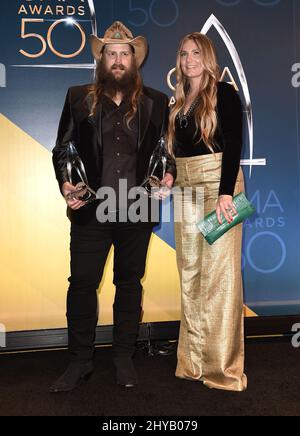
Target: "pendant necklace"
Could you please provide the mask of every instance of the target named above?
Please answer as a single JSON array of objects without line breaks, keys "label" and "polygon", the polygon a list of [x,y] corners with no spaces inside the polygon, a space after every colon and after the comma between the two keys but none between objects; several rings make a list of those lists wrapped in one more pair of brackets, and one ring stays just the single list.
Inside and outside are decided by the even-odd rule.
[{"label": "pendant necklace", "polygon": [[178,112],[178,117],[180,128],[184,129],[187,128],[188,124],[188,119],[194,109],[197,105],[199,101],[199,97],[196,97],[196,98],[192,103],[185,115],[183,112],[184,108],[183,107],[179,113]]}]

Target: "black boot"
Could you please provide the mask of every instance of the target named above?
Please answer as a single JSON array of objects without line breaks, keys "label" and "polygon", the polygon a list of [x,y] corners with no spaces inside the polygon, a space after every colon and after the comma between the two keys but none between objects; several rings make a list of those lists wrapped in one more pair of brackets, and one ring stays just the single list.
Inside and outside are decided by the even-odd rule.
[{"label": "black boot", "polygon": [[117,384],[130,388],[138,384],[138,379],[132,358],[136,350],[136,345],[139,329],[139,324],[141,313],[141,292],[142,288],[140,284],[135,286],[125,287],[117,287],[115,301],[113,308],[114,319],[113,340],[113,357],[116,373]]},{"label": "black boot", "polygon": [[114,363],[116,370],[116,376],[117,384],[123,386],[127,388],[129,388],[133,387],[138,384],[138,379],[136,371],[131,357],[129,356],[117,356],[119,357],[114,357]]},{"label": "black boot", "polygon": [[93,370],[93,361],[88,361],[86,362],[71,362],[68,367],[64,374],[51,386],[49,390],[51,393],[66,392],[71,391],[83,381],[87,381],[91,375]]}]

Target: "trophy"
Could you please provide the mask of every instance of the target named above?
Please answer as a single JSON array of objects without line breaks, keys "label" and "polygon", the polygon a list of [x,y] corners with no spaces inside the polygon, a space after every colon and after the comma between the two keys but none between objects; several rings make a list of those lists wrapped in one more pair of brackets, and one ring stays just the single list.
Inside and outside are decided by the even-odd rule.
[{"label": "trophy", "polygon": [[69,141],[67,148],[67,171],[69,182],[74,185],[76,189],[65,196],[69,200],[78,200],[83,201],[87,204],[92,202],[97,199],[96,193],[93,189],[89,187],[85,169],[84,165],[73,143]]},{"label": "trophy", "polygon": [[161,137],[154,151],[151,156],[149,164],[146,178],[140,186],[145,189],[150,197],[152,196],[153,192],[159,191],[162,187],[161,182],[165,176],[167,163],[167,158],[168,154],[165,147],[165,141],[163,137]]}]

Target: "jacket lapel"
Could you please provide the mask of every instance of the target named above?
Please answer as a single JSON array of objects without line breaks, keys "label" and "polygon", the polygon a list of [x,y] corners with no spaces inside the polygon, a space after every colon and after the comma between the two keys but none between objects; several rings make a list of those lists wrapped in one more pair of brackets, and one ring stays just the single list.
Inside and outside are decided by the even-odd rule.
[{"label": "jacket lapel", "polygon": [[150,121],[152,110],[153,104],[153,100],[145,95],[142,95],[142,96],[138,105],[139,128],[138,143],[138,148],[139,150],[141,146],[143,141]]}]

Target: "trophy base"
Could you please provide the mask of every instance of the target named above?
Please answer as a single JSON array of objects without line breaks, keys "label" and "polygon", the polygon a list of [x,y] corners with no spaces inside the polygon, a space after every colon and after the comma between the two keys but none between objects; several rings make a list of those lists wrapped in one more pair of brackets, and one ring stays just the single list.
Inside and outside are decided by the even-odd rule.
[{"label": "trophy base", "polygon": [[158,177],[154,176],[149,176],[144,182],[141,186],[143,188],[147,191],[148,194],[152,194],[150,193],[154,191],[152,190],[159,190],[161,186],[161,181]]},{"label": "trophy base", "polygon": [[82,182],[79,182],[75,187],[76,189],[68,194],[66,197],[69,200],[77,200],[85,202],[85,204],[91,203],[97,199],[96,194],[88,185]]},{"label": "trophy base", "polygon": [[149,176],[140,187],[142,191],[146,196],[147,194],[149,198],[153,198],[157,200],[163,200],[167,198],[170,194],[170,189],[166,186],[162,184],[160,179],[158,177],[154,176]]}]

